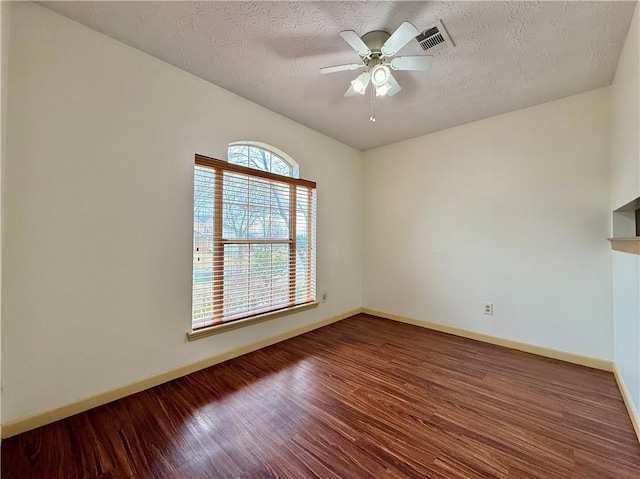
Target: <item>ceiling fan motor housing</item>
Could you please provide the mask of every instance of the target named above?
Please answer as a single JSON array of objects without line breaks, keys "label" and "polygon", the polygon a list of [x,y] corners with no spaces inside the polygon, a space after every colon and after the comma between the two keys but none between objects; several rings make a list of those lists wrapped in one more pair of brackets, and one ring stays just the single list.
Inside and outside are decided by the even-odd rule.
[{"label": "ceiling fan motor housing", "polygon": [[366,34],[361,37],[363,41],[371,51],[371,54],[367,57],[362,58],[380,58],[382,55],[381,49],[383,45],[387,40],[390,36],[390,34],[384,31],[379,30],[366,33]]}]

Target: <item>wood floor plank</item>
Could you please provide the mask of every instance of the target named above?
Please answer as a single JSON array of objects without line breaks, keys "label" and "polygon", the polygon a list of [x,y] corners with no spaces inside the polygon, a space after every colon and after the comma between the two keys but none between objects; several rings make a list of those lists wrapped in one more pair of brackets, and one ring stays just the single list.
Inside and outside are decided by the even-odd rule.
[{"label": "wood floor plank", "polygon": [[2,441],[2,478],[91,479],[149,478],[190,479],[307,479],[387,478],[392,479],[543,479],[640,479],[640,449],[613,374],[361,314],[92,410]]}]

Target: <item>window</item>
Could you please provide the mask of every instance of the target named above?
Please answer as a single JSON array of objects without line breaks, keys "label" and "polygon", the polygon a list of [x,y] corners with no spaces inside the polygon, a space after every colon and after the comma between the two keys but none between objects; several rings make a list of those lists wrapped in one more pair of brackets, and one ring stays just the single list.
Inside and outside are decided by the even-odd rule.
[{"label": "window", "polygon": [[228,162],[196,155],[194,179],[193,291],[192,310],[192,330],[225,324],[305,304],[315,304],[315,220],[316,186],[315,182],[292,177],[297,173],[297,165],[283,153],[268,149],[256,143],[230,144]]},{"label": "window", "polygon": [[231,163],[271,172],[286,176],[299,178],[299,171],[297,163],[285,153],[263,143],[255,142],[236,142],[230,144],[228,148],[228,161]]}]

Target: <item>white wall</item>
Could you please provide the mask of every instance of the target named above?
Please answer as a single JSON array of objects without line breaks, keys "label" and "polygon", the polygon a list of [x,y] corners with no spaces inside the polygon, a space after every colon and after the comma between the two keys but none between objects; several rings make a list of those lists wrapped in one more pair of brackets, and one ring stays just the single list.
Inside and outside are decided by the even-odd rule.
[{"label": "white wall", "polygon": [[[8,81],[9,25],[9,2],[0,1],[0,232],[2,229],[3,220],[4,172],[4,165],[6,154],[6,106]],[[2,409],[2,378],[1,355],[1,334],[2,324],[1,275],[0,276],[0,418]],[[0,272],[2,268],[1,254],[2,250],[2,238],[0,233]],[[0,438],[1,436],[1,423],[0,425]]]},{"label": "white wall", "polygon": [[[637,6],[611,88],[612,94],[612,210],[640,197],[640,61],[639,32],[640,16]],[[640,416],[640,256],[614,251],[613,255],[614,327],[614,358],[635,406],[636,411]]]},{"label": "white wall", "polygon": [[612,116],[612,201],[613,209],[620,207],[640,196],[640,161],[638,157],[640,150],[640,137],[639,108],[640,102],[639,89],[639,44],[638,25],[640,21],[638,13],[638,6],[635,11],[611,87]]},{"label": "white wall", "polygon": [[[610,223],[610,144],[609,89],[605,88],[409,140],[365,152],[365,192],[363,274],[363,307],[602,359],[612,359],[611,266],[608,238]],[[482,302],[494,302],[494,316],[483,315]]]},{"label": "white wall", "polygon": [[[12,86],[8,107],[8,146],[4,227],[2,364],[5,384],[2,415],[3,423],[37,413],[271,336],[360,307],[361,178],[362,153],[36,5],[19,3],[12,6],[9,81]],[[195,152],[224,159],[228,142],[251,139],[275,145],[299,161],[301,176],[318,182],[317,289],[328,289],[328,302],[310,311],[187,343],[184,334],[190,327],[191,301],[192,179]]]}]

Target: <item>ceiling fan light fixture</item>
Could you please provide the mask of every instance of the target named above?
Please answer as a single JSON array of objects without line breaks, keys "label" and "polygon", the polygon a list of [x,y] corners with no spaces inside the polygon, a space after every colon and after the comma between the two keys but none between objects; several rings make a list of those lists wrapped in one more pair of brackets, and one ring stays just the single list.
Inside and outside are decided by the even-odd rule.
[{"label": "ceiling fan light fixture", "polygon": [[351,83],[353,90],[362,95],[364,95],[371,78],[370,72],[364,72],[355,79]]},{"label": "ceiling fan light fixture", "polygon": [[371,76],[373,85],[377,88],[382,86],[388,83],[390,72],[388,66],[382,64],[378,64],[372,68],[371,72]]},{"label": "ceiling fan light fixture", "polygon": [[380,86],[375,86],[376,94],[376,96],[380,97],[384,96],[388,93],[392,86],[388,83],[386,83]]}]

